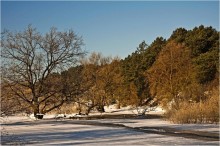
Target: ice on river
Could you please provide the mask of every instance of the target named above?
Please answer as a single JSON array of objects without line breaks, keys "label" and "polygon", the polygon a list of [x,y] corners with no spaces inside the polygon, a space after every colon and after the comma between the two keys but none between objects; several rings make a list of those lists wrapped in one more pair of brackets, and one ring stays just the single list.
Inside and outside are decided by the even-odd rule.
[{"label": "ice on river", "polygon": [[[148,133],[137,131],[122,127],[101,126],[93,125],[77,124],[73,122],[77,120],[70,120],[66,119],[62,120],[50,119],[39,120],[35,120],[25,117],[9,117],[7,118],[1,118],[1,144],[4,145],[18,144],[37,145],[202,145],[218,145],[220,141],[210,141],[199,139],[195,139],[180,137],[165,135],[158,134]],[[144,119],[138,121],[138,119],[134,120],[112,120],[106,119],[104,120],[93,120],[93,122],[99,122],[103,123],[107,122],[114,123],[121,123],[131,127],[146,126],[177,126],[179,125],[173,125],[159,119]],[[208,131],[218,132],[218,128],[217,124],[212,126],[207,127]],[[198,130],[201,126],[197,126]]]}]

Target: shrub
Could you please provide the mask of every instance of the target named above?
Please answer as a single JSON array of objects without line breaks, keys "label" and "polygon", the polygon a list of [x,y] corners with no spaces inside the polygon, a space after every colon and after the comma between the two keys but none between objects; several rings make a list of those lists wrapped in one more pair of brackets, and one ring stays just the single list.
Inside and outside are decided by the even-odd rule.
[{"label": "shrub", "polygon": [[180,103],[179,109],[175,109],[171,108],[166,114],[166,117],[171,121],[175,123],[181,123],[179,124],[188,123],[219,123],[219,103],[218,90],[214,90],[209,98],[204,101],[199,102],[195,103],[184,102]]}]

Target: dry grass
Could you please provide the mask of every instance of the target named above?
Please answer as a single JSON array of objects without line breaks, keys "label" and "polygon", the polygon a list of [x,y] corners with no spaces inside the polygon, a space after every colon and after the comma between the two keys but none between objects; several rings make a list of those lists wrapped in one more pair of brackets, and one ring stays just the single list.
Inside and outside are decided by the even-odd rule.
[{"label": "dry grass", "polygon": [[178,110],[171,110],[167,112],[167,115],[168,119],[175,123],[182,123],[180,124],[187,123],[219,123],[219,94],[218,90],[215,90],[210,97],[206,100],[201,102],[195,103],[184,102],[180,104],[180,106]]}]

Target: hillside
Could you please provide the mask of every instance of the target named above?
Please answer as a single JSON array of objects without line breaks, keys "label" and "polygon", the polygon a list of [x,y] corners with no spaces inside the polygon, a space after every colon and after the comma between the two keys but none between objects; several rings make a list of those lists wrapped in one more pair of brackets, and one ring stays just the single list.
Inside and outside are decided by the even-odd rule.
[{"label": "hillside", "polygon": [[[142,41],[134,52],[123,59],[119,59],[119,57],[106,57],[99,53],[94,52],[87,56],[81,57],[77,64],[72,59],[63,60],[59,57],[64,55],[60,49],[60,55],[47,53],[51,52],[46,50],[50,46],[45,45],[46,48],[39,48],[46,53],[45,60],[51,58],[49,66],[39,66],[44,64],[43,59],[33,58],[38,60],[32,62],[32,67],[26,66],[27,70],[20,70],[18,65],[12,70],[9,68],[3,71],[12,71],[11,74],[4,74],[1,89],[5,91],[2,95],[2,115],[7,115],[24,112],[38,114],[44,114],[52,112],[58,112],[65,113],[78,112],[78,114],[90,114],[91,111],[105,112],[104,107],[109,105],[116,104],[118,109],[128,106],[138,109],[140,107],[146,109],[138,114],[144,115],[148,109],[159,105],[166,109],[166,117],[176,123],[215,123],[219,122],[219,102],[218,97],[219,75],[219,32],[213,28],[202,25],[191,30],[187,30],[183,28],[177,28],[167,40],[159,36],[149,45]],[[31,61],[32,53],[28,58],[19,58],[29,60],[23,60],[24,66]],[[57,60],[65,66],[59,66],[52,73],[52,69],[56,66]],[[38,33],[34,34],[36,30],[30,27],[26,30],[33,33],[33,35],[38,35]],[[57,31],[52,29],[49,35],[56,35]],[[15,39],[21,39],[14,36],[9,33],[7,37],[12,37]],[[62,48],[68,47],[65,41]],[[64,33],[58,37],[63,37],[68,34]],[[82,42],[76,38],[79,46]],[[7,48],[7,39],[3,44]],[[78,50],[80,55],[85,52]],[[11,55],[5,50],[6,55]],[[49,40],[48,35],[44,37]],[[35,54],[40,52],[31,52]],[[73,56],[75,52],[71,52]]]}]

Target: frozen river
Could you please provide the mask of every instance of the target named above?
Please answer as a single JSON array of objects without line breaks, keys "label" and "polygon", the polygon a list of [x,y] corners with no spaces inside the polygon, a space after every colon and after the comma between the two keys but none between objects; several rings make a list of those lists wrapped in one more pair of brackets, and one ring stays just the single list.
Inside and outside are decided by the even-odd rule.
[{"label": "frozen river", "polygon": [[[131,128],[117,126],[105,125],[98,125],[99,121],[92,121],[93,124],[87,124],[86,121],[74,120],[55,120],[51,119],[49,120],[40,120],[36,121],[22,120],[14,120],[8,123],[6,122],[2,122],[1,129],[1,135],[2,133],[1,142],[2,145],[9,145],[13,144],[18,145],[22,144],[27,145],[98,145],[160,145],[220,145],[218,140],[207,139],[189,138],[183,136],[167,135],[166,133],[160,134],[150,132],[146,132],[135,130]],[[107,121],[103,122],[107,124]]]}]

